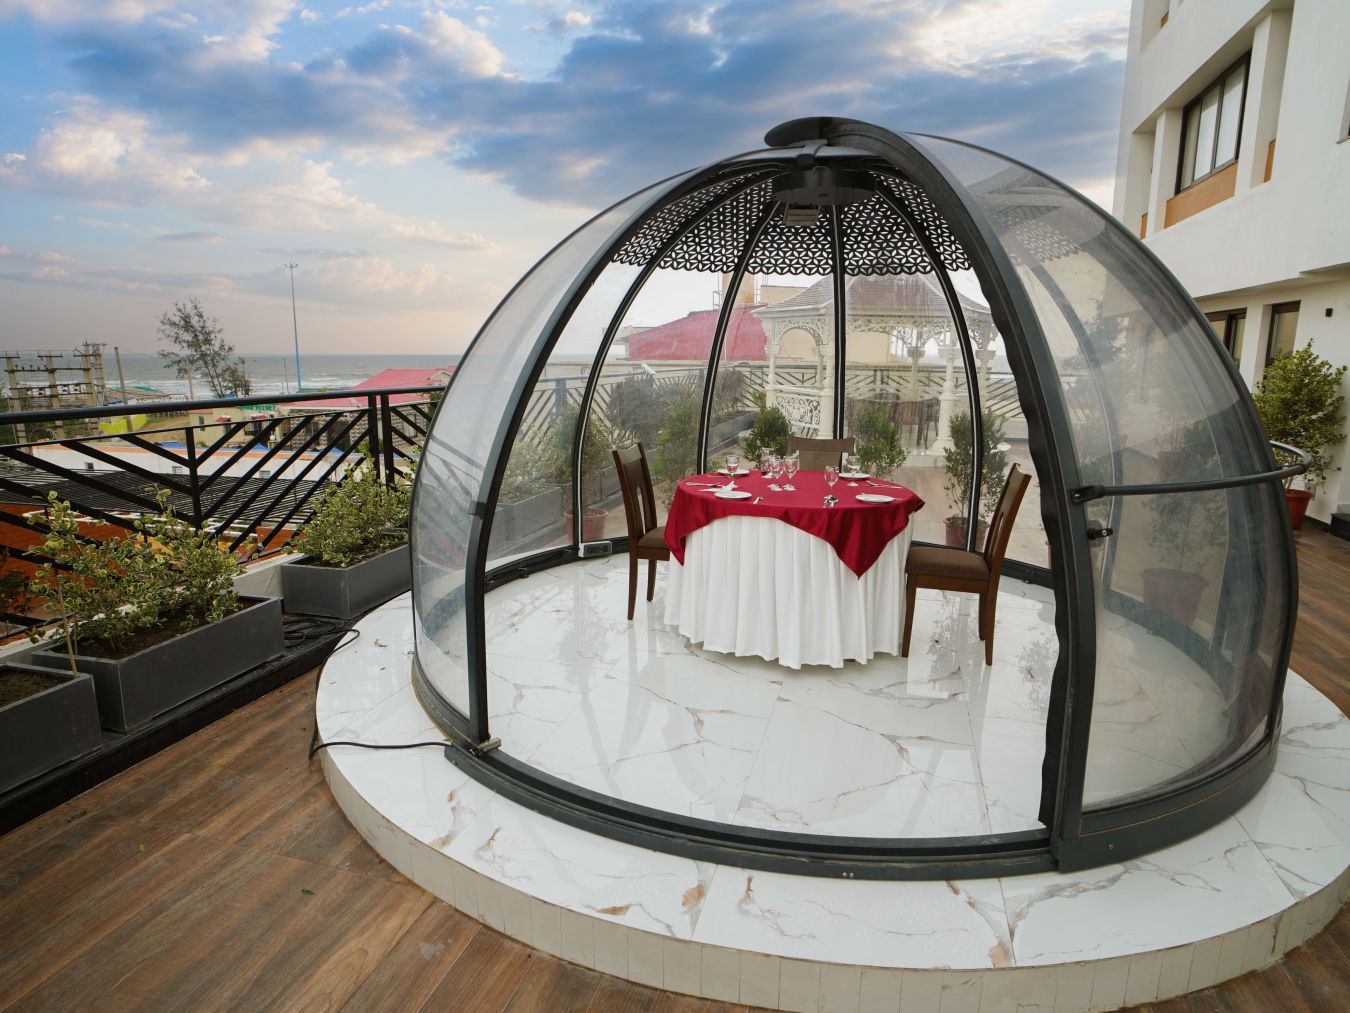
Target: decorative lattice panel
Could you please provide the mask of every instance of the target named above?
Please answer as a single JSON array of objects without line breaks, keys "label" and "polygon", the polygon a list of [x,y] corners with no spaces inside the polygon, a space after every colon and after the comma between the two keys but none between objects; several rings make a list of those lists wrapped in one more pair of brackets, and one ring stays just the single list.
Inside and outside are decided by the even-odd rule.
[{"label": "decorative lattice panel", "polygon": [[900,203],[923,230],[928,240],[936,251],[945,268],[951,271],[961,271],[970,269],[970,262],[964,250],[927,192],[908,180],[890,176],[881,177],[883,184]]},{"label": "decorative lattice panel", "polygon": [[[693,220],[697,219],[687,233],[659,260],[662,268],[720,273],[731,272],[768,204],[774,200],[771,179],[766,179],[730,200],[725,199],[744,179],[719,180],[653,213],[613,257],[622,264],[645,265]],[[884,197],[877,197],[842,208],[845,272],[850,275],[895,275],[930,273],[934,268],[913,230]],[[833,270],[828,215],[824,212],[814,224],[798,227],[786,225],[778,214],[771,219],[750,257],[749,272],[763,274],[822,276]],[[909,181],[874,172],[874,177],[918,224],[948,270],[964,270],[970,266],[964,251],[927,194]]]}]

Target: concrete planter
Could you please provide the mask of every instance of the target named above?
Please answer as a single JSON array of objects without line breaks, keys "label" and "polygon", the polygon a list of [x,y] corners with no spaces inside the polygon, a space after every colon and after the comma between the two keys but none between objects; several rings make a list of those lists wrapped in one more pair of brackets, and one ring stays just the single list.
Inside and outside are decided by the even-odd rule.
[{"label": "concrete planter", "polygon": [[[284,652],[280,601],[274,598],[262,599],[240,598],[246,607],[216,623],[208,624],[119,660],[76,654],[76,669],[93,677],[102,727],[127,732],[172,708],[243,673]],[[32,663],[50,671],[69,670],[65,652],[60,648],[51,648],[33,653]]]},{"label": "concrete planter", "polygon": [[288,613],[352,619],[408,590],[412,586],[409,547],[405,544],[351,567],[341,568],[308,565],[304,559],[283,564],[281,568],[283,596]]},{"label": "concrete planter", "polygon": [[86,754],[99,747],[101,736],[94,684],[89,676],[57,672],[31,665],[7,663],[0,667],[54,676],[63,680],[59,685],[16,701],[0,709],[0,793]]},{"label": "concrete planter", "polygon": [[499,548],[504,552],[525,551],[556,538],[561,534],[564,503],[564,488],[558,486],[516,502],[498,505],[494,516],[492,537],[494,549]]}]

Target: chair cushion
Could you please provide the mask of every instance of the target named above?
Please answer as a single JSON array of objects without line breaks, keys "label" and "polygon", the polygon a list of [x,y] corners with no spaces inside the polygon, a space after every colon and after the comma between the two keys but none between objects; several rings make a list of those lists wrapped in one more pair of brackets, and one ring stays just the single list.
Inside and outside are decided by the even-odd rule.
[{"label": "chair cushion", "polygon": [[905,569],[907,575],[936,576],[975,581],[988,581],[990,574],[984,557],[978,553],[972,553],[951,547],[920,545],[909,548]]},{"label": "chair cushion", "polygon": [[659,525],[642,536],[638,543],[639,548],[646,549],[667,549],[665,542],[665,525]]}]

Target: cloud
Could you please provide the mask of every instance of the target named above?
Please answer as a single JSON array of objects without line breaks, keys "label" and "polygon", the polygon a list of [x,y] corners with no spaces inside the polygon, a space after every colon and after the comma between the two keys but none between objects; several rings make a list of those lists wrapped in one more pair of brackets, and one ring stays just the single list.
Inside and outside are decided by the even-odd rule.
[{"label": "cloud", "polygon": [[475,233],[450,234],[436,222],[432,220],[424,223],[398,223],[392,229],[388,237],[416,241],[458,250],[483,251],[495,250],[497,246],[485,237]]},{"label": "cloud", "polygon": [[[85,96],[53,119],[28,150],[0,163],[0,185],[47,187],[111,203],[155,200],[197,206],[213,221],[260,223],[277,213],[276,226],[330,228],[335,215],[376,215],[333,178],[257,184],[244,196],[222,181],[214,166],[326,166],[335,158],[394,163],[436,154],[452,166],[499,181],[531,200],[573,206],[601,206],[673,172],[750,148],[776,123],[808,114],[855,117],[890,127],[968,139],[1005,151],[1067,179],[1099,180],[1113,169],[1125,31],[1125,10],[1056,22],[1047,0],[777,0],[731,0],[712,7],[702,0],[557,6],[553,19],[572,41],[546,76],[530,79],[512,72],[509,58],[485,31],[434,7],[410,22],[375,26],[343,49],[324,50],[304,62],[276,57],[277,35],[304,22],[289,0],[247,0],[236,9],[226,0],[193,6],[193,16],[163,14],[156,3],[54,0],[60,19],[34,1],[9,7],[29,11],[65,49]],[[403,15],[400,7],[367,4],[339,14]]]},{"label": "cloud", "polygon": [[219,244],[227,241],[225,236],[218,233],[201,231],[193,231],[189,232],[165,233],[155,236],[157,241],[179,244]]}]

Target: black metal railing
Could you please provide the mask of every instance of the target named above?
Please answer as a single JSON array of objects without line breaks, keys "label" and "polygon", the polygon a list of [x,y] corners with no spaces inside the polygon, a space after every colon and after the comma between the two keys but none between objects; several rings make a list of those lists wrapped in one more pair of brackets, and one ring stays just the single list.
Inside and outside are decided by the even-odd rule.
[{"label": "black metal railing", "polygon": [[[412,471],[420,455],[440,388],[423,386],[0,413],[0,538],[12,558],[39,564],[47,560],[33,548],[28,516],[52,492],[91,518],[131,529],[137,515],[158,510],[157,495],[164,489],[177,516],[211,533],[237,551],[255,541],[262,552],[278,550],[288,529],[308,519],[315,494],[364,458],[386,482]],[[23,433],[41,432],[50,438],[24,442]],[[279,405],[299,405],[283,416],[272,410]]]}]

